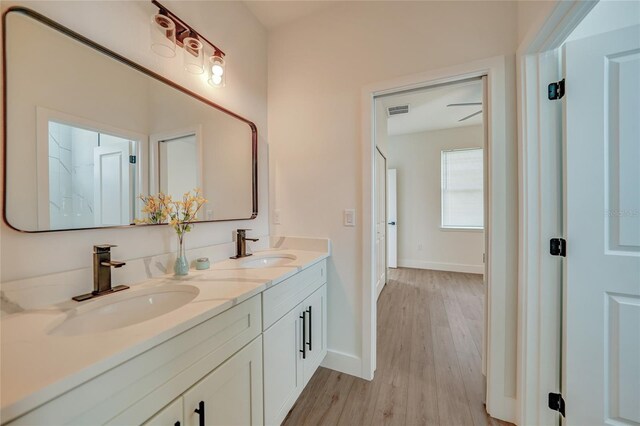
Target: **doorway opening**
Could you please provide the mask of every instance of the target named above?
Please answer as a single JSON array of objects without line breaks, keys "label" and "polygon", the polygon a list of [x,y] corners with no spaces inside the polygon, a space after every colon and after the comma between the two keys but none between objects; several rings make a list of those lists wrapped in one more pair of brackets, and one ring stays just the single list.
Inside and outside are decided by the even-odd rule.
[{"label": "doorway opening", "polygon": [[[436,422],[472,423],[487,416],[484,406],[485,398],[484,359],[486,289],[484,260],[487,244],[485,236],[485,186],[486,178],[485,157],[486,139],[485,76],[437,85],[386,93],[375,97],[375,182],[374,205],[376,277],[375,289],[379,318],[376,362],[377,374],[387,375],[397,361],[388,346],[402,345],[419,346],[422,350],[410,352],[410,364],[432,371],[434,384],[439,388],[453,388],[461,391],[456,406],[442,407]],[[413,317],[403,319],[412,336],[410,342],[391,342],[388,330],[393,328],[389,323],[392,316],[402,320],[408,309]]]},{"label": "doorway opening", "polygon": [[485,169],[484,165],[485,129],[483,110],[483,79],[478,78],[470,80],[397,93],[391,93],[375,97],[375,141],[379,156],[385,159],[387,168],[376,167],[376,180],[379,184],[376,191],[377,223],[384,222],[386,230],[380,228],[380,235],[385,237],[386,244],[379,247],[379,251],[386,251],[386,267],[401,267],[484,274],[483,256],[485,248],[484,227],[484,195]]},{"label": "doorway opening", "polygon": [[[518,235],[517,212],[517,154],[513,140],[515,133],[515,98],[508,88],[513,77],[510,59],[506,57],[495,57],[373,84],[363,89],[362,165],[363,179],[363,267],[362,370],[361,377],[372,380],[377,372],[377,324],[378,320],[377,285],[381,275],[379,265],[386,256],[380,256],[375,246],[381,241],[379,233],[382,221],[375,211],[380,210],[376,195],[380,190],[382,176],[376,177],[377,151],[375,137],[376,131],[376,98],[392,94],[408,94],[418,89],[428,88],[432,90],[454,83],[482,82],[482,114],[476,114],[486,121],[484,128],[486,145],[483,154],[486,182],[483,181],[485,234],[484,280],[487,294],[484,308],[481,371],[486,374],[486,387],[481,385],[482,390],[486,389],[486,411],[493,417],[512,422],[516,420],[516,404],[517,348],[516,344],[517,296],[515,285],[517,278],[517,239]],[[459,120],[480,111],[475,109],[459,116]],[[403,223],[398,218],[397,228],[402,229]],[[398,261],[403,255],[398,251]],[[459,107],[447,107],[453,111]]]}]

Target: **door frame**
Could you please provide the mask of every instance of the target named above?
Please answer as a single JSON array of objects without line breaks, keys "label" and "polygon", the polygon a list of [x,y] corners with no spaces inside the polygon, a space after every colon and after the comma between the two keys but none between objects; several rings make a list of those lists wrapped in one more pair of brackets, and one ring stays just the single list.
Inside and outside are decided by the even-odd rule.
[{"label": "door frame", "polygon": [[[384,271],[384,279],[379,288],[379,290],[376,284],[375,292],[376,304],[379,296],[386,285],[388,278],[388,230],[386,229],[388,217],[387,211],[388,207],[387,199],[388,201],[388,180],[387,176],[388,166],[388,161],[384,152],[376,144],[375,149],[374,156],[380,155],[384,162],[384,178],[385,182],[384,199],[385,208],[384,209],[385,221],[384,219],[385,232],[384,245],[385,249],[384,264],[385,262]],[[377,191],[374,195],[374,204],[377,195]],[[374,216],[375,218],[375,210],[373,211]],[[376,270],[376,277],[378,276]],[[374,360],[375,365],[375,361],[376,357]]]},{"label": "door frame", "polygon": [[558,148],[562,143],[562,134],[557,129],[561,116],[558,104],[546,99],[546,84],[560,80],[562,73],[557,50],[599,0],[569,0],[560,2],[536,23],[520,45],[516,54],[518,105],[518,179],[519,183],[518,306],[518,399],[517,424],[557,424],[559,414],[547,408],[547,392],[560,392],[560,360],[562,336],[561,295],[562,275],[558,273],[560,259],[550,259],[548,251],[549,237],[562,230],[557,224],[562,220],[562,201],[556,195],[562,193],[562,174],[550,168],[549,164],[562,164],[561,152]]},{"label": "door frame", "polygon": [[[362,149],[362,251],[363,255],[362,362],[361,378],[372,379],[375,371],[376,329],[375,266],[375,224],[373,220],[375,180],[374,156],[375,150],[375,112],[374,97],[384,94],[459,81],[470,78],[487,77],[487,137],[485,149],[488,166],[486,172],[488,183],[485,189],[489,214],[485,231],[489,249],[485,266],[488,305],[485,355],[487,384],[486,404],[487,410],[492,416],[512,422],[516,420],[516,346],[516,323],[508,320],[506,310],[511,309],[514,320],[517,313],[516,309],[517,257],[517,224],[516,205],[508,206],[517,196],[515,159],[517,147],[511,141],[516,138],[515,119],[515,69],[514,58],[507,56],[499,56],[371,84],[362,90],[362,127],[361,131]],[[509,357],[504,348],[513,344],[513,354]]]}]

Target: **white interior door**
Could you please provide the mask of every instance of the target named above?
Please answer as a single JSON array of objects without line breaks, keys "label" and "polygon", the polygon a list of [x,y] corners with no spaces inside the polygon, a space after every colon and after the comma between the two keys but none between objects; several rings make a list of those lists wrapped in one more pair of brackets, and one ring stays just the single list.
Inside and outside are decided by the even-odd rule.
[{"label": "white interior door", "polygon": [[181,137],[159,141],[159,190],[165,194],[171,195],[174,200],[181,200],[184,193],[202,187],[198,174],[198,148],[195,134],[190,134]]},{"label": "white interior door", "polygon": [[564,272],[565,294],[563,377],[563,393],[566,404],[566,422],[571,425],[640,424],[640,25],[566,43],[565,56],[566,87],[565,104],[565,153],[566,193],[565,226],[567,241],[566,267]]},{"label": "white interior door", "polygon": [[397,169],[389,169],[387,172],[387,266],[390,268],[397,268],[397,185]]},{"label": "white interior door", "polygon": [[386,229],[387,225],[386,214],[386,158],[376,149],[376,206],[375,218],[376,228],[376,293],[378,297],[386,283],[386,263],[387,259],[386,248]]},{"label": "white interior door", "polygon": [[100,146],[94,149],[94,208],[95,226],[126,225],[130,223],[130,195],[129,148],[129,141],[111,143],[105,146]]}]

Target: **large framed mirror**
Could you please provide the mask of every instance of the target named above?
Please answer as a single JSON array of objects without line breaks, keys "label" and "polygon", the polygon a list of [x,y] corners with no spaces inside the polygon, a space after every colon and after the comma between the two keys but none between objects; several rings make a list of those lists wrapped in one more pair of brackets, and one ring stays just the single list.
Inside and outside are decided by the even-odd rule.
[{"label": "large framed mirror", "polygon": [[161,192],[180,200],[184,193],[199,188],[208,201],[197,217],[202,221],[253,219],[257,216],[257,128],[252,122],[154,73],[29,9],[19,7],[9,9],[3,17],[4,91],[5,126],[4,131],[4,220],[12,228],[27,232],[39,232],[135,225],[145,221],[145,212],[141,197]]}]

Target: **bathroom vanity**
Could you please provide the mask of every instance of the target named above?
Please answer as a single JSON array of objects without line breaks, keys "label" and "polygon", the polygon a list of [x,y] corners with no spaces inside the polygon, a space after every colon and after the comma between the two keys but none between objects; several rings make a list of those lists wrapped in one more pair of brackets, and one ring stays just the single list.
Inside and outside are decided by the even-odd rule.
[{"label": "bathroom vanity", "polygon": [[[270,249],[246,258],[215,263],[210,270],[194,271],[183,280],[168,276],[147,280],[127,290],[86,302],[67,302],[50,307],[4,316],[2,323],[2,424],[19,425],[53,424],[246,425],[280,424],[326,354],[327,277],[326,262],[329,252],[289,249]],[[135,303],[144,303],[144,311],[137,312]]]}]

